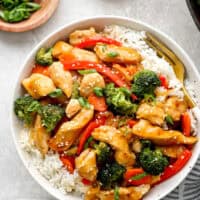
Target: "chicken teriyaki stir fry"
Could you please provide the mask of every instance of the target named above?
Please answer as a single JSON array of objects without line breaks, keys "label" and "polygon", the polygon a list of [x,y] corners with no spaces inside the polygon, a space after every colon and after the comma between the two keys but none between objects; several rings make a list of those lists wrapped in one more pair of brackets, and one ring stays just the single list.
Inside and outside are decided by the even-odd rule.
[{"label": "chicken teriyaki stir fry", "polygon": [[35,64],[30,75],[21,82],[27,94],[16,99],[14,106],[15,113],[30,130],[30,140],[44,157],[50,151],[59,154],[67,173],[74,173],[75,169],[81,178],[83,183],[88,186],[88,190],[85,194],[85,200],[139,200],[155,185],[173,176],[183,168],[192,155],[192,146],[197,142],[197,138],[192,134],[191,121],[188,106],[184,99],[172,94],[174,89],[169,86],[167,77],[145,68],[142,64],[143,57],[137,50],[126,46],[91,27],[85,30],[76,30],[70,34],[67,41],[58,41],[52,47],[39,49],[35,57]]}]

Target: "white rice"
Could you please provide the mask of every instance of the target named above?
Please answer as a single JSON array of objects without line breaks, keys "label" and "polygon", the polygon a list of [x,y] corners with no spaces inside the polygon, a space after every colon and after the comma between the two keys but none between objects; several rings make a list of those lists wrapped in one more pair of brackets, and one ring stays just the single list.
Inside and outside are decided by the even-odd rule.
[{"label": "white rice", "polygon": [[68,173],[68,171],[64,168],[62,163],[59,158],[59,154],[51,152],[50,150],[43,160],[42,156],[35,146],[32,145],[29,138],[29,132],[26,128],[21,132],[20,136],[20,140],[22,149],[23,149],[26,154],[26,158],[29,166],[34,166],[45,179],[49,181],[52,186],[58,189],[65,194],[69,192],[74,192],[80,195],[81,194],[86,192],[88,188],[88,187],[84,185],[81,181],[81,178],[76,171],[72,174]]},{"label": "white rice", "polygon": [[[82,184],[81,179],[76,171],[72,174],[69,174],[65,168],[63,168],[62,163],[59,158],[59,155],[54,153],[50,151],[45,157],[45,159],[43,159],[40,153],[30,142],[28,135],[28,131],[24,130],[21,134],[21,144],[22,148],[26,154],[27,160],[31,166],[34,166],[45,179],[49,181],[52,186],[58,189],[65,194],[69,192],[75,192],[79,194],[85,193],[88,187]],[[139,51],[143,58],[142,64],[145,69],[149,69],[159,74],[164,74],[169,81],[169,86],[175,89],[171,95],[175,95],[183,99],[182,85],[177,79],[171,66],[163,59],[158,57],[154,51],[147,45],[143,39],[146,37],[144,31],[137,31],[127,28],[115,25],[111,25],[106,27],[105,26],[104,34],[110,37],[122,42],[124,46],[132,47]],[[193,116],[192,112],[190,112],[192,119],[192,126],[195,131],[197,121]]]}]

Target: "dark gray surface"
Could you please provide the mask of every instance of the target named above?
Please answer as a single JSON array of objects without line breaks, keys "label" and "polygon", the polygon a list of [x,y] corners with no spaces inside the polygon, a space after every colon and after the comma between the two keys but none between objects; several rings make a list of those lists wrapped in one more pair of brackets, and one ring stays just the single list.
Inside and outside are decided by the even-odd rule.
[{"label": "dark gray surface", "polygon": [[50,21],[40,28],[30,32],[22,33],[12,33],[0,32],[0,87],[1,91],[0,104],[0,117],[1,121],[0,138],[0,186],[1,190],[0,195],[0,200],[53,200],[55,199],[48,194],[32,179],[20,160],[15,149],[9,126],[9,110],[8,110],[12,92],[13,82],[18,71],[26,56],[35,45],[47,35],[59,27],[73,20],[91,16],[105,14],[127,16],[147,23],[161,30],[173,38],[176,42],[182,46],[192,59],[200,71],[200,33],[196,27],[188,10],[184,0],[169,0],[165,1],[161,0],[79,0],[73,1],[61,0],[58,10]]}]

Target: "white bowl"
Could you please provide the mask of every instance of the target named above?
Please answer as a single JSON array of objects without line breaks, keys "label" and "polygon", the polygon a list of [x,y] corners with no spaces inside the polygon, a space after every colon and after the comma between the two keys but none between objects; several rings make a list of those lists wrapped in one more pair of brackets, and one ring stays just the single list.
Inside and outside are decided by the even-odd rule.
[{"label": "white bowl", "polygon": [[[169,46],[179,57],[186,66],[187,75],[187,79],[190,81],[194,88],[193,88],[198,98],[200,95],[198,88],[200,88],[200,77],[192,61],[180,46],[176,42],[171,39],[165,34],[146,24],[129,18],[108,16],[102,16],[80,20],[66,25],[58,29],[58,30],[51,34],[42,41],[31,51],[26,60],[21,70],[17,76],[16,86],[13,92],[13,96],[11,104],[11,126],[16,147],[21,158],[24,164],[34,179],[47,191],[53,196],[61,200],[77,200],[82,198],[73,196],[72,194],[64,195],[58,190],[52,187],[48,181],[38,173],[38,171],[28,164],[25,155],[20,146],[19,141],[19,136],[22,125],[20,124],[13,111],[13,104],[14,100],[21,95],[23,91],[20,84],[22,79],[28,76],[31,71],[34,61],[34,57],[37,50],[42,46],[46,46],[48,47],[52,45],[57,41],[61,39],[66,39],[69,33],[76,29],[80,29],[89,27],[93,26],[98,29],[102,29],[106,25],[112,24],[116,24],[126,26],[138,30],[142,30],[150,32],[158,38]],[[193,149],[193,155],[187,164],[181,171],[171,178],[163,183],[158,185],[151,189],[150,193],[143,200],[158,200],[164,197],[178,186],[184,179],[188,175],[192,168],[195,164],[198,158],[200,151],[200,142],[198,142]]]}]

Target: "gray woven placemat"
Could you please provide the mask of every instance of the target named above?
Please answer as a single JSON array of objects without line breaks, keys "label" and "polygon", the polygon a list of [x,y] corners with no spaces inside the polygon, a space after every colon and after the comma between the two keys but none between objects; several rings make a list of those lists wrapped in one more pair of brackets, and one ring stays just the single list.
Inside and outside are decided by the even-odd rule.
[{"label": "gray woven placemat", "polygon": [[182,184],[181,184],[172,192],[166,197],[162,200],[200,200],[200,158],[199,158],[195,166],[191,172],[183,182]]}]

